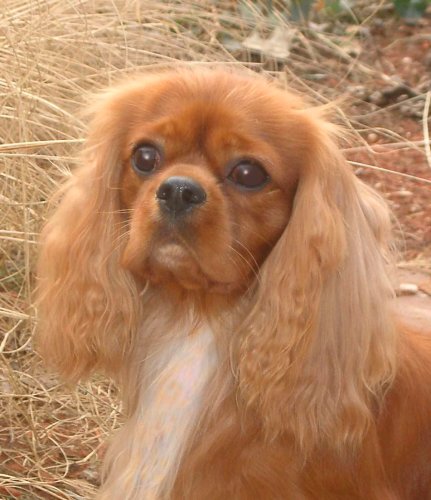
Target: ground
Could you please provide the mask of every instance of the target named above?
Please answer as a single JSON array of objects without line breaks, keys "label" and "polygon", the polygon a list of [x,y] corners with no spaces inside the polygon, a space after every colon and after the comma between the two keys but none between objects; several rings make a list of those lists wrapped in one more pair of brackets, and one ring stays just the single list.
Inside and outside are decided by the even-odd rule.
[{"label": "ground", "polygon": [[[431,113],[424,117],[424,102],[411,102],[407,105],[402,105],[402,99],[408,97],[403,93],[397,98],[385,100],[378,91],[392,90],[397,85],[381,82],[381,88],[374,88],[368,95],[368,100],[374,98],[386,113],[374,113],[367,119],[367,124],[377,129],[386,128],[397,134],[400,142],[407,141],[397,149],[380,145],[388,141],[374,133],[367,133],[365,138],[376,153],[373,157],[376,166],[418,178],[414,179],[370,170],[361,169],[357,174],[384,194],[395,214],[401,229],[398,234],[403,234],[401,244],[405,261],[431,259],[431,151],[429,143],[429,136],[425,137],[428,142],[427,148],[430,153],[428,159],[424,153],[423,143],[424,139],[424,124],[429,123]],[[423,19],[419,25],[409,26],[402,22],[391,21],[384,26],[379,25],[379,30],[374,36],[375,45],[366,47],[368,61],[379,61],[382,70],[390,74],[415,92],[428,91],[428,100],[431,96],[431,19]],[[363,153],[347,155],[353,160],[369,162],[369,156]],[[410,146],[417,145],[417,151]]]},{"label": "ground", "polygon": [[[382,82],[381,88],[369,91],[365,97],[377,104],[385,113],[371,113],[366,123],[376,129],[386,128],[399,137],[399,148],[385,146],[387,139],[375,132],[367,132],[364,138],[373,150],[372,154],[362,151],[347,152],[348,158],[355,162],[372,163],[377,167],[385,170],[377,170],[358,167],[357,175],[383,194],[396,217],[395,227],[399,252],[404,265],[399,264],[398,283],[410,283],[418,285],[418,292],[404,295],[398,300],[397,309],[402,312],[409,323],[430,329],[431,321],[431,152],[428,131],[431,114],[429,106],[431,95],[431,19],[422,19],[420,23],[412,26],[393,20],[385,25],[380,24],[374,38],[377,44],[367,47],[367,60],[378,60],[382,70],[388,72],[410,90],[428,92],[426,102],[402,104],[407,95],[403,94],[393,98],[385,98],[385,92],[390,95],[398,85]],[[386,170],[405,174],[410,177],[388,174]]]},{"label": "ground", "polygon": [[[413,25],[394,20],[374,25],[373,44],[366,43],[363,48],[366,54],[364,59],[370,64],[374,61],[379,61],[376,65],[383,72],[391,75],[391,82],[374,81],[374,87],[367,90],[360,88],[361,97],[377,107],[367,115],[360,112],[364,102],[353,104],[352,111],[357,114],[361,113],[361,120],[376,130],[365,132],[364,137],[372,151],[346,151],[347,158],[358,163],[371,163],[382,171],[357,166],[357,175],[382,193],[388,202],[395,216],[395,230],[401,261],[398,267],[398,284],[416,284],[417,292],[400,293],[395,307],[412,326],[431,331],[431,152],[428,130],[430,124],[431,72],[431,20],[427,18]],[[398,147],[387,146],[386,129],[391,131],[400,143]],[[426,100],[402,104],[409,97],[427,92]],[[406,175],[388,174],[388,170]],[[382,129],[386,130],[383,134],[378,131]]]}]

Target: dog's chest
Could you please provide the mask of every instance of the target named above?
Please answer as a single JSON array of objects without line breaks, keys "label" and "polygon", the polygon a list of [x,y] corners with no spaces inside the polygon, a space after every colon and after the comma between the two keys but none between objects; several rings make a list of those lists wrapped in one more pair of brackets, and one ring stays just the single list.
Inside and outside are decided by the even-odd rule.
[{"label": "dog's chest", "polygon": [[167,495],[173,484],[183,452],[188,443],[202,410],[205,388],[215,368],[216,356],[213,335],[209,329],[204,328],[199,331],[171,342],[148,359],[146,378],[149,384],[145,389],[142,396],[139,414],[139,425],[142,429],[139,447],[142,456],[137,458],[140,464],[136,471],[136,481],[142,498],[162,498]]}]

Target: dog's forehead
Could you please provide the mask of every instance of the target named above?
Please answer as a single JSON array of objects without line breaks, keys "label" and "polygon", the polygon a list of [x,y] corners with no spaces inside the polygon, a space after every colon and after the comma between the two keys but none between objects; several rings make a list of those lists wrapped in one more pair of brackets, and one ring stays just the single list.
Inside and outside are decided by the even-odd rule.
[{"label": "dog's forehead", "polygon": [[231,109],[224,103],[216,102],[203,98],[193,97],[178,103],[153,122],[153,127],[164,136],[166,140],[174,140],[202,146],[209,140],[222,137],[224,141],[233,142],[237,141],[239,137],[246,138],[257,138],[260,134],[259,121],[239,109]]},{"label": "dog's forehead", "polygon": [[232,103],[232,89],[219,89],[212,91],[213,87],[194,87],[188,88],[163,87],[153,92],[146,92],[142,94],[142,99],[138,97],[133,105],[128,108],[132,112],[128,127],[130,131],[128,144],[132,146],[146,139],[169,145],[171,150],[177,148],[182,151],[193,148],[202,150],[221,148],[245,149],[251,144],[256,146],[260,141],[264,142],[267,134],[267,130],[249,99],[236,100]]},{"label": "dog's forehead", "polygon": [[170,75],[159,81],[155,80],[143,85],[141,89],[133,95],[134,102],[129,102],[128,110],[132,111],[142,110],[137,113],[143,119],[157,119],[168,118],[174,121],[182,120],[182,127],[198,127],[207,129],[219,126],[236,128],[241,125],[248,125],[250,129],[258,131],[263,125],[264,121],[280,120],[286,113],[281,113],[280,100],[284,93],[264,82],[252,79],[238,77],[221,73],[208,74],[177,77]]}]

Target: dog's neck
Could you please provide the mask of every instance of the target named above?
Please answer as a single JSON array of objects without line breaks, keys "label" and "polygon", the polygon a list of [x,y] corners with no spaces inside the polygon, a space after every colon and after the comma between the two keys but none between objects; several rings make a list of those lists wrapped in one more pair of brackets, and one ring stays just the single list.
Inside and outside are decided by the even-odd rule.
[{"label": "dog's neck", "polygon": [[[218,359],[214,335],[207,323],[194,327],[186,320],[177,330],[166,335],[160,331],[158,341],[156,331],[151,341],[151,348],[140,362],[140,371],[133,412],[123,431],[118,437],[117,447],[128,450],[121,456],[116,456],[115,444],[108,459],[111,463],[111,472],[108,476],[104,489],[111,499],[131,500],[167,498],[175,480],[182,456],[199,424],[199,420],[208,404],[205,390],[215,373]],[[117,476],[121,470],[121,477]]]},{"label": "dog's neck", "polygon": [[138,415],[139,425],[143,426],[143,432],[137,449],[142,466],[135,471],[135,479],[139,484],[137,491],[146,498],[165,498],[173,485],[181,458],[199,419],[204,399],[204,390],[215,369],[217,356],[215,349],[213,333],[205,325],[192,333],[185,332],[152,354],[151,358],[147,360],[146,375],[151,380],[148,387],[144,388]]},{"label": "dog's neck", "polygon": [[[168,498],[184,453],[191,444],[206,416],[216,410],[227,387],[231,387],[234,375],[225,367],[230,347],[240,315],[238,311],[243,307],[241,299],[216,295],[184,294],[179,301],[171,295],[149,288],[142,296],[147,314],[143,320],[131,353],[131,358],[122,377],[122,393],[129,418],[108,453],[107,462],[108,475],[102,490],[110,500],[132,500]],[[217,367],[224,366],[222,382]]]}]

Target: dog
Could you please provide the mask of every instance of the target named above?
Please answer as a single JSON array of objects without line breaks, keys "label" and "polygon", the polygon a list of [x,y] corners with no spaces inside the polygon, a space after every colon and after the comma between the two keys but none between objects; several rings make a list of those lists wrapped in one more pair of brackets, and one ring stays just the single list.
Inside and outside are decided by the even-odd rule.
[{"label": "dog", "polygon": [[47,363],[66,379],[75,382],[97,369],[118,381],[126,410],[126,422],[108,449],[99,499],[115,500],[187,499],[286,500],[372,500],[431,499],[431,340],[404,327],[394,311],[391,275],[391,216],[382,198],[356,177],[340,151],[340,129],[326,118],[326,110],[310,105],[305,98],[247,70],[180,68],[136,76],[99,96],[90,108],[89,134],[81,165],[61,189],[61,201],[42,232],[38,269],[39,349]]}]

